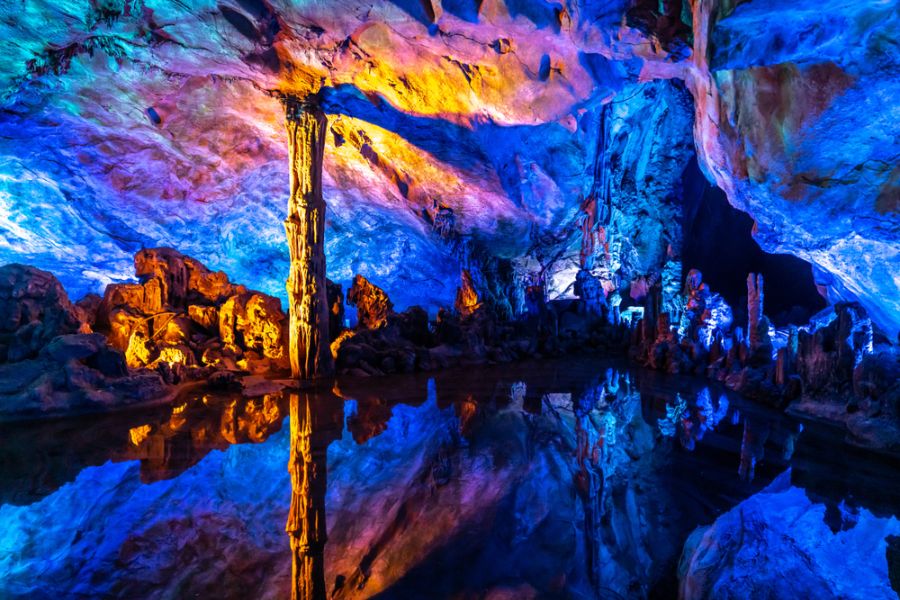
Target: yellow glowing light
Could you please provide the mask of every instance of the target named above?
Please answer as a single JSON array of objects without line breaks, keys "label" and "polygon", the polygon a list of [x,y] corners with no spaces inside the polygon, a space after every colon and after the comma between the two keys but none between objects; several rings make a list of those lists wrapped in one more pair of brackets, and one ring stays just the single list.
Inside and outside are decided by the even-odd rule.
[{"label": "yellow glowing light", "polygon": [[158,361],[168,363],[171,367],[175,364],[187,364],[187,358],[182,349],[175,347],[168,347],[161,349]]},{"label": "yellow glowing light", "polygon": [[139,446],[149,435],[151,431],[151,426],[147,424],[129,429],[129,438],[132,445]]}]

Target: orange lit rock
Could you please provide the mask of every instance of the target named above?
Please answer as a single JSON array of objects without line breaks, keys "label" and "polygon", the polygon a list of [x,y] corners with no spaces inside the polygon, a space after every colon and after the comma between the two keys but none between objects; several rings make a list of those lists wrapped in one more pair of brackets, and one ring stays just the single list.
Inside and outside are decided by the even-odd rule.
[{"label": "orange lit rock", "polygon": [[170,248],[141,249],[135,256],[135,273],[142,282],[145,289],[145,305],[147,312],[158,311],[164,306],[185,307],[188,299],[194,298],[206,300],[211,303],[219,303],[229,296],[247,291],[245,287],[230,283],[225,273],[211,271],[198,261]]},{"label": "orange lit rock", "polygon": [[327,295],[324,239],[326,206],[322,194],[322,174],[327,118],[316,97],[311,96],[303,99],[289,97],[285,99],[290,179],[290,195],[285,226],[290,256],[290,269],[287,285],[289,308],[289,355],[292,373],[295,378],[311,379],[332,374],[334,367],[329,346],[329,307]]},{"label": "orange lit rock", "polygon": [[275,361],[284,368],[288,365],[285,349],[287,340],[287,320],[282,310],[278,299],[264,294],[248,293],[232,296],[219,309],[219,337],[226,346],[237,346],[245,350],[250,350]]},{"label": "orange lit rock", "polygon": [[209,331],[214,331],[218,330],[219,322],[219,316],[217,307],[211,306],[190,305],[188,308],[188,314],[192,321],[201,327]]},{"label": "orange lit rock", "polygon": [[95,327],[108,335],[110,344],[124,352],[128,366],[134,368],[148,366],[182,372],[184,366],[203,365],[226,369],[246,369],[256,372],[287,368],[287,320],[278,299],[231,283],[223,272],[212,272],[199,262],[171,248],[143,249],[135,256],[135,269],[142,282],[138,284],[115,284],[108,286],[98,307]]},{"label": "orange lit rock", "polygon": [[359,326],[368,329],[377,329],[386,325],[389,316],[393,314],[393,304],[386,293],[380,288],[371,283],[361,275],[357,274],[347,295],[347,304],[357,307],[357,318]]},{"label": "orange lit rock", "polygon": [[461,285],[457,290],[454,309],[462,316],[469,316],[479,310],[483,305],[475,288],[470,272],[464,269],[461,274]]}]

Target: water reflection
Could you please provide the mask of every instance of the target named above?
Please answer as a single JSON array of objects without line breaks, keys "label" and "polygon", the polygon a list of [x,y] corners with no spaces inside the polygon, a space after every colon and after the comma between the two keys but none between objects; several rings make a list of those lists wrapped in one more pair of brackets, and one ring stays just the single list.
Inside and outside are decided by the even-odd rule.
[{"label": "water reflection", "polygon": [[[378,379],[338,381],[332,390],[308,390],[251,399],[200,390],[173,406],[136,414],[0,428],[0,514],[6,529],[0,537],[0,597],[49,597],[47,580],[66,582],[58,596],[74,589],[92,597],[209,595],[210,589],[224,597],[281,597],[307,598],[513,596],[647,597],[674,589],[675,564],[687,534],[763,487],[791,461],[795,480],[830,499],[840,515],[840,501],[867,489],[890,510],[900,496],[884,465],[875,468],[871,458],[834,469],[849,454],[832,432],[800,427],[782,415],[746,402],[703,380],[677,379],[608,363],[569,361]],[[48,523],[45,514],[68,514],[66,521]]]},{"label": "water reflection", "polygon": [[692,402],[687,402],[681,393],[676,393],[675,398],[665,404],[665,416],[657,421],[658,429],[664,437],[677,438],[682,448],[690,451],[694,450],[697,442],[702,440],[707,432],[715,431],[722,421],[734,425],[742,424],[743,429],[738,473],[741,479],[748,482],[754,480],[756,463],[764,458],[766,443],[771,439],[780,449],[780,459],[786,463],[791,460],[796,440],[804,428],[802,424],[776,414],[771,414],[761,417],[757,415],[746,416],[736,407],[730,404],[727,394],[721,391],[713,401],[713,395],[709,387],[703,387],[693,398]]},{"label": "water reflection", "polygon": [[290,453],[288,462],[291,484],[291,500],[286,527],[290,542],[292,571],[291,598],[295,600],[324,600],[327,596],[325,578],[324,551],[327,538],[326,510],[327,472],[327,448],[330,443],[342,437],[344,416],[342,400],[327,392],[290,393]]}]

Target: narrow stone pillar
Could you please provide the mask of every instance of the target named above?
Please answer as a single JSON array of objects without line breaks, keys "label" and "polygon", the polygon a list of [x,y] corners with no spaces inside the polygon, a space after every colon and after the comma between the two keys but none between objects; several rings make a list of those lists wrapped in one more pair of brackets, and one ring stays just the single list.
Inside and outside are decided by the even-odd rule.
[{"label": "narrow stone pillar", "polygon": [[290,254],[290,270],[287,285],[290,319],[289,352],[293,378],[309,379],[331,375],[334,370],[328,336],[329,318],[326,281],[326,264],[324,242],[325,205],[322,193],[322,172],[327,118],[314,95],[303,99],[289,97],[285,99],[290,168],[290,195],[285,226]]},{"label": "narrow stone pillar", "polygon": [[762,275],[750,273],[747,279],[748,301],[748,340],[750,350],[754,350],[759,347],[762,341],[760,335],[760,322],[763,315],[764,284]]},{"label": "narrow stone pillar", "polygon": [[324,562],[324,552],[327,536],[325,503],[327,487],[327,448],[330,442],[340,438],[343,424],[343,402],[336,398],[320,396],[310,393],[290,394],[290,423],[291,445],[288,466],[292,489],[291,504],[285,529],[289,536],[292,558],[291,600],[325,600],[327,596]]}]

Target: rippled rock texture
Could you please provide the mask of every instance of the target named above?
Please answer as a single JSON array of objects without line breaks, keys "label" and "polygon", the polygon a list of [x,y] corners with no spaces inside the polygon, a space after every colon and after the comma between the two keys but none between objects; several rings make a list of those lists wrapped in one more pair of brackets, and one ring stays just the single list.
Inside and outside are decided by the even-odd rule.
[{"label": "rippled rock texture", "polygon": [[[459,277],[473,254],[512,261],[518,274],[542,271],[551,294],[568,293],[579,266],[584,199],[609,198],[612,209],[593,222],[604,227],[610,256],[616,288],[627,298],[632,283],[648,277],[675,278],[678,270],[677,180],[694,144],[706,175],[757,221],[757,238],[766,250],[793,253],[812,262],[832,298],[858,299],[893,340],[900,326],[898,222],[897,13],[892,3],[879,0],[776,3],[767,0],[671,2],[387,2],[342,1],[303,3],[209,0],[187,4],[153,0],[93,3],[73,1],[4,6],[0,33],[11,45],[0,59],[0,163],[0,260],[32,263],[57,273],[70,291],[79,295],[130,276],[131,256],[142,247],[173,246],[271,295],[283,296],[288,263],[282,226],[287,198],[287,142],[278,95],[324,88],[329,117],[323,187],[328,209],[326,250],[330,278],[347,286],[356,272],[380,283],[401,307],[451,305]],[[465,244],[447,243],[448,214]]]}]

